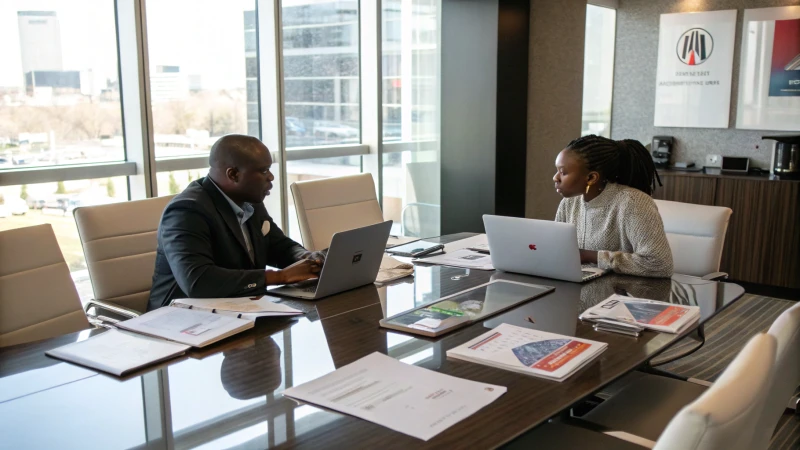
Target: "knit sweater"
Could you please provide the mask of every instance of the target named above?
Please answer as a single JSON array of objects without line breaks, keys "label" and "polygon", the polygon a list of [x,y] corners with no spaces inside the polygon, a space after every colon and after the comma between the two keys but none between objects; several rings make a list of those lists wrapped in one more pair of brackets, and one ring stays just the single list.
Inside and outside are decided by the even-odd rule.
[{"label": "knit sweater", "polygon": [[651,197],[639,190],[615,183],[608,183],[601,193],[589,202],[584,201],[582,196],[562,199],[556,215],[556,221],[575,224],[577,228],[578,245],[581,249],[598,251],[598,267],[624,274],[653,277],[670,277],[673,272],[672,254],[666,236],[662,220],[655,204]]}]

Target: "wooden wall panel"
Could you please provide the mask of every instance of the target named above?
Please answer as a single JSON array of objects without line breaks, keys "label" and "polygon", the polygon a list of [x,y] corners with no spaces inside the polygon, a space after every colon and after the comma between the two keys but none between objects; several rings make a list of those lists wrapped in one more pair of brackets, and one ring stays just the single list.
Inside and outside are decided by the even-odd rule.
[{"label": "wooden wall panel", "polygon": [[776,181],[718,178],[716,205],[730,207],[733,212],[727,235],[722,261],[721,270],[729,273],[732,279],[776,286],[795,288],[800,288],[800,231],[797,227],[800,223],[800,183]]}]

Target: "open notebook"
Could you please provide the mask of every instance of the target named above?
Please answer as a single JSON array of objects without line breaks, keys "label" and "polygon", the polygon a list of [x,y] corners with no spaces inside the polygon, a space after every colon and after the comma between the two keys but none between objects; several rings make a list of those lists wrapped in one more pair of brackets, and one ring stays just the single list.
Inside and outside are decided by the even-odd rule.
[{"label": "open notebook", "polygon": [[276,303],[271,300],[281,300],[275,297],[264,296],[257,300],[252,300],[246,297],[238,298],[209,298],[195,299],[191,298],[183,299],[176,299],[172,301],[171,305],[175,307],[204,311],[249,320],[254,320],[260,317],[280,317],[302,315],[303,312],[280,303]]},{"label": "open notebook", "polygon": [[149,312],[138,317],[117,323],[116,327],[124,331],[110,330],[83,341],[60,347],[46,352],[47,355],[114,374],[119,376],[184,353],[191,347],[204,347],[253,327],[254,321],[204,311],[167,306]]}]

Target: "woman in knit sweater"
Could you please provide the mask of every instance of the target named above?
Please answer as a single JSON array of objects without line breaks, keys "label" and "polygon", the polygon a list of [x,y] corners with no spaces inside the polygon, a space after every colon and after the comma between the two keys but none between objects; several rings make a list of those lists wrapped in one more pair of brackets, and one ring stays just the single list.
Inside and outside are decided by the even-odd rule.
[{"label": "woman in knit sweater", "polygon": [[624,274],[653,277],[670,277],[673,272],[672,255],[658,210],[651,196],[658,176],[649,153],[639,142],[632,140],[617,141],[593,135],[573,140],[556,158],[555,188],[563,197],[556,216],[556,221],[576,224],[582,264],[595,264],[601,268]]}]

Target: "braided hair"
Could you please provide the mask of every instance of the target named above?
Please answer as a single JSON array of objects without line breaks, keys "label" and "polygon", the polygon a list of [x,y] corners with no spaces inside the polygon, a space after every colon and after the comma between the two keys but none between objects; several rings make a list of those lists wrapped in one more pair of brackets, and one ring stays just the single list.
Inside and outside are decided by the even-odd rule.
[{"label": "braided hair", "polygon": [[639,141],[627,139],[617,141],[599,136],[593,135],[587,135],[574,140],[568,144],[566,148],[582,158],[590,171],[596,171],[600,173],[602,181],[622,184],[637,189],[651,196],[655,190],[657,181],[660,187],[661,183],[651,156],[647,150]]}]

